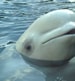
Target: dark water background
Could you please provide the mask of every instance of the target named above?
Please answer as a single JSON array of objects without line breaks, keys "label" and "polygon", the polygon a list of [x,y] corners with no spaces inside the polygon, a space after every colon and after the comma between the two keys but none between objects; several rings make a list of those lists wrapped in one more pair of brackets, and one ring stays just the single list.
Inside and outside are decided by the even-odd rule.
[{"label": "dark water background", "polygon": [[[70,9],[74,11],[75,11],[75,3],[67,3],[69,2],[63,3],[55,3],[49,0],[49,1],[44,0],[46,1],[40,0],[0,0],[0,81],[75,81],[75,77],[74,79],[75,74],[74,69],[75,71],[75,64],[73,64],[69,65],[64,67],[64,66],[60,68],[55,68],[57,69],[51,68],[47,69],[43,67],[45,74],[41,71],[33,67],[32,67],[24,61],[23,60],[20,56],[20,55],[16,53],[14,46],[14,44],[12,43],[16,42],[20,35],[28,28],[31,23],[41,15],[43,15],[43,14],[53,10],[59,9],[63,9],[65,8]],[[58,70],[59,72],[56,71]],[[69,68],[67,67],[69,66]],[[68,73],[68,77],[67,75]],[[68,68],[68,71],[67,69]],[[68,78],[69,77],[71,78]]]}]

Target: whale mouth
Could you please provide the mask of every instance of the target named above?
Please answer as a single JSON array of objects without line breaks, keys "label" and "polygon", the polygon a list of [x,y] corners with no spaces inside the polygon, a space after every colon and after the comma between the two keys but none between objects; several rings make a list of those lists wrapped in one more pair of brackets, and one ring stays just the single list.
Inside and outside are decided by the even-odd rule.
[{"label": "whale mouth", "polygon": [[59,35],[50,39],[47,40],[41,43],[43,44],[47,43],[49,41],[62,36],[71,35],[75,34],[75,29],[72,29],[67,32],[61,35]]},{"label": "whale mouth", "polygon": [[75,29],[73,29],[69,31],[64,35],[72,34],[75,34]]}]

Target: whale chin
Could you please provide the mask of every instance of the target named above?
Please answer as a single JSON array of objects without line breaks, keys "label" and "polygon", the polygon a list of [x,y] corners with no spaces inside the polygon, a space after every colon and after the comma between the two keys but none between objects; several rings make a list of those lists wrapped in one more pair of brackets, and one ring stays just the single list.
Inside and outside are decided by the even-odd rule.
[{"label": "whale chin", "polygon": [[68,63],[69,63],[69,61],[72,57],[68,59],[64,60],[55,61],[49,60],[50,61],[46,60],[42,60],[31,58],[30,58],[26,56],[22,55],[22,57],[28,64],[36,66],[45,67],[56,67],[64,65]]}]

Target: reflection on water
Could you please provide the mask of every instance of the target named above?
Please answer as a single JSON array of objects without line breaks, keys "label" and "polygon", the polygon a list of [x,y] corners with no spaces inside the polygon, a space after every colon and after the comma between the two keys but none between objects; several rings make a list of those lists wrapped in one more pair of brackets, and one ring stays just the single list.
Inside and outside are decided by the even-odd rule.
[{"label": "reflection on water", "polygon": [[15,47],[15,43],[13,42],[17,42],[16,41],[19,37],[29,26],[33,21],[41,15],[50,11],[57,9],[66,8],[71,9],[75,11],[75,3],[55,3],[49,0],[0,0],[0,81],[75,81],[74,75],[75,73],[74,69],[75,67],[75,62],[73,61],[70,63],[64,66],[58,67],[47,67],[31,66],[24,61],[20,55],[16,52]]}]

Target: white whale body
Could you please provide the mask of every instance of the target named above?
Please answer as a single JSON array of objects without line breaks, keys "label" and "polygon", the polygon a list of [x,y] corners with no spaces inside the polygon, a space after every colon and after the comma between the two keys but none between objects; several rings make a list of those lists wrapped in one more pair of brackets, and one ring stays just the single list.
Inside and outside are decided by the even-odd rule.
[{"label": "white whale body", "polygon": [[16,43],[16,48],[19,53],[23,56],[23,58],[35,63],[36,64],[45,65],[45,64],[47,65],[54,64],[58,65],[63,64],[69,60],[73,57],[75,56],[75,13],[73,11],[65,9],[59,9],[61,10],[56,10],[48,13],[42,16],[36,20],[30,25],[30,26],[22,35],[18,40]]}]

